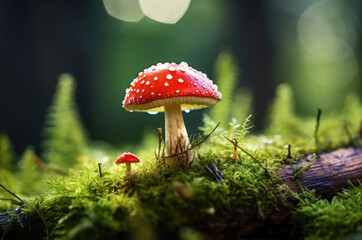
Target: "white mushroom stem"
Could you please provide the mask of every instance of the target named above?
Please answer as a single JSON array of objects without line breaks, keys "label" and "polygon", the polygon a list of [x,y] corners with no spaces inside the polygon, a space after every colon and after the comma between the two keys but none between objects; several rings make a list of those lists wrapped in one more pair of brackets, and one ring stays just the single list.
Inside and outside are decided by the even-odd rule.
[{"label": "white mushroom stem", "polygon": [[[166,152],[166,156],[170,156],[177,155],[169,158],[166,161],[173,165],[177,165],[186,168],[192,164],[194,155],[192,150],[185,151],[190,147],[188,135],[185,127],[182,115],[181,106],[178,104],[168,105],[164,106],[165,114],[165,136],[166,140],[165,144]],[[185,154],[179,154],[183,152]]]},{"label": "white mushroom stem", "polygon": [[131,174],[132,168],[131,167],[131,163],[129,162],[124,163],[126,164],[126,170],[125,172],[127,175]]}]

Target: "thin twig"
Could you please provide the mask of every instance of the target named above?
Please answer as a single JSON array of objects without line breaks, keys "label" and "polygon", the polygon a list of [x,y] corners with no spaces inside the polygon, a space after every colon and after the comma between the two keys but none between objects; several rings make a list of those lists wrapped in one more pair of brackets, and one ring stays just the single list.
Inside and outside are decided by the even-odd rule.
[{"label": "thin twig", "polygon": [[7,198],[0,198],[0,200],[9,201],[13,203],[14,204],[19,205],[22,203],[20,202],[19,202],[13,199]]},{"label": "thin twig", "polygon": [[293,158],[291,154],[291,144],[288,144],[288,154],[286,158],[289,159],[293,159]]},{"label": "thin twig", "polygon": [[100,162],[99,161],[98,166],[100,178],[102,178],[102,172],[101,167],[102,163]]},{"label": "thin twig", "polygon": [[187,151],[191,150],[200,145],[204,142],[213,134],[220,124],[220,122],[218,122],[216,126],[214,128],[206,137],[199,141],[195,144],[191,146],[192,147],[186,149],[186,150],[179,153],[178,153],[168,156],[161,157],[164,158],[162,159],[169,158],[173,157],[187,154]]},{"label": "thin twig", "polygon": [[24,228],[24,226],[21,219],[21,210],[23,206],[24,203],[21,203],[17,209],[15,210],[17,211],[15,211],[18,217],[18,221],[19,221],[21,227]]},{"label": "thin twig", "polygon": [[322,112],[322,111],[319,107],[318,110],[316,120],[316,126],[315,130],[314,135],[315,140],[318,154],[319,154],[319,150],[320,146],[319,146],[320,144],[319,143],[318,132],[320,123],[320,119]]},{"label": "thin twig", "polygon": [[6,191],[16,198],[20,201],[20,204],[23,204],[25,202],[21,199],[15,194],[9,190],[4,186],[1,184],[0,183],[0,187],[1,187]]},{"label": "thin twig", "polygon": [[214,173],[212,169],[211,169],[207,166],[205,166],[210,172],[212,174],[219,184],[221,184],[221,180],[219,178],[216,174],[217,173]]},{"label": "thin twig", "polygon": [[[236,145],[237,147],[238,148],[247,155],[251,158],[256,162],[257,162],[260,167],[265,170],[266,173],[269,177],[270,178],[272,177],[268,170],[262,165],[260,161],[259,161],[249,153],[238,145]],[[223,137],[233,144],[234,144],[236,143],[224,135],[222,135]]]}]

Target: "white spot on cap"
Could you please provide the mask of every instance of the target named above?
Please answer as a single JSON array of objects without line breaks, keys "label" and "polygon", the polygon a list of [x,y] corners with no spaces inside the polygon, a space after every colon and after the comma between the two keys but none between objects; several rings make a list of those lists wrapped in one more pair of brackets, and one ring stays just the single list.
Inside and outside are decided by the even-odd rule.
[{"label": "white spot on cap", "polygon": [[151,83],[148,81],[147,80],[146,85],[149,85]]},{"label": "white spot on cap", "polygon": [[196,82],[195,84],[194,82],[194,86],[197,86]]},{"label": "white spot on cap", "polygon": [[141,91],[138,89],[135,91],[138,93]]},{"label": "white spot on cap", "polygon": [[181,79],[178,79],[179,84],[180,83],[183,83],[184,81],[184,80],[180,78]]},{"label": "white spot on cap", "polygon": [[143,80],[142,79],[141,84],[144,84],[145,81]]},{"label": "white spot on cap", "polygon": [[142,72],[139,72],[138,76],[139,74],[139,76],[142,75]]},{"label": "white spot on cap", "polygon": [[201,86],[205,89],[207,87],[204,85]]},{"label": "white spot on cap", "polygon": [[144,90],[143,88],[141,92],[145,92],[145,88]]},{"label": "white spot on cap", "polygon": [[158,93],[158,96],[161,96],[161,93]]},{"label": "white spot on cap", "polygon": [[151,92],[151,95],[154,96],[154,92]]},{"label": "white spot on cap", "polygon": [[196,90],[194,91],[197,93],[200,91]]},{"label": "white spot on cap", "polygon": [[164,84],[166,87],[169,86],[169,85],[166,81]]},{"label": "white spot on cap", "polygon": [[153,88],[153,85],[149,86],[152,88]]},{"label": "white spot on cap", "polygon": [[171,71],[175,71],[177,70],[173,67],[169,67],[169,69],[167,70]]},{"label": "white spot on cap", "polygon": [[144,98],[142,97],[144,96],[139,96],[140,99]]},{"label": "white spot on cap", "polygon": [[176,94],[180,93],[180,90],[176,90],[175,92]]},{"label": "white spot on cap", "polygon": [[188,63],[184,61],[183,61],[179,64],[182,66],[187,68],[188,67]]},{"label": "white spot on cap", "polygon": [[170,80],[171,79],[173,78],[171,74],[169,74],[165,77]]},{"label": "white spot on cap", "polygon": [[143,77],[146,77],[146,74],[144,74]]},{"label": "white spot on cap", "polygon": [[158,77],[154,77],[155,82],[157,79],[158,81]]},{"label": "white spot on cap", "polygon": [[159,62],[160,63],[155,64],[158,66],[161,66],[163,64]]}]

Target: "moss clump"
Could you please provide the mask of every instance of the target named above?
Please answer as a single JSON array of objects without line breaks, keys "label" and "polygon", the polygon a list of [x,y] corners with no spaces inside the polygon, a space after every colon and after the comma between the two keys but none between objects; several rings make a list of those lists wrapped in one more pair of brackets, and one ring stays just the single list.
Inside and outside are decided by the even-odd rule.
[{"label": "moss clump", "polygon": [[306,240],[319,239],[338,239],[347,234],[347,233],[356,232],[362,225],[362,184],[358,186],[352,186],[336,196],[330,202],[324,199],[318,199],[312,195],[306,200],[302,198],[298,207],[293,214],[293,225],[297,228],[295,229],[299,234],[301,233]]},{"label": "moss clump", "polygon": [[[294,194],[284,185],[279,185],[280,180],[277,175],[278,165],[297,162],[308,153],[330,150],[337,147],[361,144],[361,140],[353,139],[346,132],[343,122],[349,122],[348,131],[353,134],[359,131],[359,124],[353,109],[346,107],[341,114],[323,115],[318,133],[318,146],[313,140],[316,126],[315,117],[300,118],[293,113],[292,90],[286,84],[279,88],[267,135],[246,135],[250,130],[250,116],[243,122],[234,119],[218,128],[205,142],[194,149],[196,158],[194,166],[187,170],[172,169],[164,164],[162,160],[155,158],[155,149],[159,149],[156,135],[147,137],[138,148],[134,148],[142,163],[133,166],[134,174],[129,176],[124,173],[125,166],[115,166],[112,161],[122,152],[106,145],[92,144],[92,148],[87,148],[82,126],[79,123],[73,98],[73,83],[67,75],[65,79],[61,81],[54,104],[49,131],[47,148],[50,165],[46,165],[36,157],[38,165],[34,165],[34,153],[28,148],[23,157],[24,168],[15,173],[12,178],[7,178],[10,186],[24,186],[14,190],[21,193],[26,201],[23,210],[28,222],[41,221],[44,226],[44,236],[54,239],[93,239],[142,238],[141,232],[146,232],[150,236],[168,238],[199,238],[200,230],[215,219],[250,215],[260,219],[265,217],[265,212],[283,210],[289,198],[299,199],[300,203],[294,213],[292,227],[296,233],[304,232],[306,238],[330,239],[355,231],[361,223],[362,210],[361,205],[362,187],[352,187],[329,202],[315,197],[313,191],[306,191],[300,194]],[[217,115],[212,118],[205,115],[202,130],[205,137],[215,128]],[[356,111],[361,112],[362,108],[356,98],[350,97],[348,101],[352,103]],[[239,147],[248,152],[251,157],[239,150],[235,151],[235,144],[227,139],[235,139]],[[28,177],[30,186],[19,184],[20,177]],[[216,178],[212,169],[219,169],[225,178]],[[49,179],[50,190],[44,191],[43,179]],[[292,158],[288,158],[287,143],[292,145]],[[37,196],[31,196],[24,188],[34,193],[38,191],[43,193]],[[98,171],[98,162],[102,162],[102,178]],[[70,166],[74,167],[66,172],[58,170]],[[36,174],[25,176],[28,171]],[[233,116],[229,111],[225,116]],[[40,180],[36,180],[35,175],[39,175]],[[123,151],[131,151],[124,147]],[[198,140],[202,137],[194,137]]]},{"label": "moss clump", "polygon": [[[169,168],[159,160],[155,160],[154,151],[157,147],[157,139],[153,149],[141,149],[138,154],[142,162],[134,167],[134,174],[130,176],[124,175],[124,166],[119,167],[108,163],[103,164],[103,178],[99,176],[98,169],[99,151],[93,149],[76,169],[68,170],[72,175],[50,179],[51,189],[40,197],[28,200],[24,210],[30,219],[43,219],[52,238],[83,239],[130,237],[140,228],[140,223],[146,223],[148,231],[165,238],[187,235],[190,229],[201,227],[213,219],[228,216],[252,215],[262,219],[266,211],[272,209],[276,211],[283,209],[289,198],[298,198],[301,202],[293,216],[294,230],[300,232],[306,229],[305,236],[312,239],[314,235],[323,239],[323,235],[333,224],[339,228],[324,239],[354,231],[360,222],[361,206],[357,207],[352,204],[361,201],[362,187],[351,187],[349,191],[338,196],[330,203],[326,200],[316,198],[313,191],[300,194],[292,194],[285,185],[278,185],[277,168],[280,164],[297,162],[307,153],[317,152],[317,146],[309,138],[313,138],[315,127],[315,117],[302,120],[294,116],[295,123],[292,128],[297,132],[303,132],[303,137],[297,136],[289,129],[280,129],[280,134],[258,135],[246,135],[250,129],[248,117],[243,124],[233,119],[227,127],[217,129],[205,143],[195,149],[195,164],[191,169],[182,171]],[[332,115],[323,117],[319,133],[320,150],[325,151],[333,147],[351,144],[344,130],[339,117]],[[234,147],[225,137],[237,139],[239,145],[255,157],[260,163],[241,152],[237,153],[239,160],[233,159]],[[351,212],[355,216],[344,222],[337,220],[329,224],[319,223],[325,216],[346,218]],[[206,136],[217,124],[210,118],[205,116],[203,130]],[[218,182],[208,168],[212,169],[212,163],[220,170],[225,178]],[[281,122],[290,121],[290,114],[277,113]],[[286,144],[291,143],[293,158],[288,159]],[[112,159],[113,153],[104,151],[101,156]],[[289,99],[281,95],[280,99]],[[357,128],[350,129],[356,133]],[[271,128],[277,123],[272,122]]]}]

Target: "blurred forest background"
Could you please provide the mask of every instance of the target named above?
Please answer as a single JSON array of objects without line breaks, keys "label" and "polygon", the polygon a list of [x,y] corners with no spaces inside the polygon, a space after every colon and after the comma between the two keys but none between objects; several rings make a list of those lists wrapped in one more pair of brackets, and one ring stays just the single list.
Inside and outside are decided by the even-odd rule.
[{"label": "blurred forest background", "polygon": [[[277,85],[285,82],[290,84],[295,93],[296,110],[299,115],[314,115],[318,107],[323,109],[325,115],[341,109],[346,96],[350,91],[362,96],[362,29],[362,1],[314,0],[293,1],[289,0],[266,0],[262,1],[248,0],[193,0],[184,16],[175,24],[164,24],[145,18],[136,23],[122,22],[108,15],[101,1],[66,1],[52,0],[18,1],[0,0],[0,131],[8,134],[17,152],[21,152],[30,144],[38,148],[42,137],[40,133],[60,74],[65,72],[73,74],[77,82],[76,97],[82,119],[91,139],[105,141],[115,145],[135,144],[141,140],[144,132],[153,131],[164,124],[163,113],[153,116],[143,113],[130,113],[124,110],[121,105],[126,89],[139,72],[157,62],[175,62],[186,61],[193,67],[208,74],[212,80],[215,76],[215,63],[220,53],[225,52],[231,53],[239,70],[238,80],[235,90],[241,93],[252,95],[254,131],[260,131],[265,123],[265,115]],[[202,111],[195,111],[184,116],[189,133],[195,133],[202,122]]]}]

